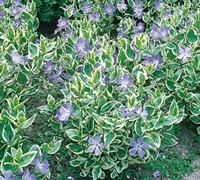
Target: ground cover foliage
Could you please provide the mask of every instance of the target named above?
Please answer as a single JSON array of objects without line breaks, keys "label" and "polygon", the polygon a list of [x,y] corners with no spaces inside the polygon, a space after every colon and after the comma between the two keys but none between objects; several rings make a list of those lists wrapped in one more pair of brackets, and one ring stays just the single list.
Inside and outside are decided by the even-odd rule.
[{"label": "ground cover foliage", "polygon": [[[117,179],[131,166],[141,166],[161,157],[161,152],[164,147],[177,145],[178,140],[173,128],[182,122],[186,121],[196,125],[197,132],[200,134],[200,85],[200,57],[199,40],[200,24],[199,1],[132,1],[76,1],[63,8],[64,17],[59,18],[55,34],[56,38],[49,39],[41,35],[39,36],[36,31],[39,25],[35,2],[28,2],[24,5],[17,1],[8,1],[0,0],[0,60],[0,156],[1,174],[0,179],[33,179],[52,178],[66,179],[65,175],[55,176],[55,171],[64,172],[61,161],[70,169],[74,168],[80,173],[79,178],[106,179]],[[52,175],[49,162],[55,164]],[[189,163],[186,159],[186,168]]]}]

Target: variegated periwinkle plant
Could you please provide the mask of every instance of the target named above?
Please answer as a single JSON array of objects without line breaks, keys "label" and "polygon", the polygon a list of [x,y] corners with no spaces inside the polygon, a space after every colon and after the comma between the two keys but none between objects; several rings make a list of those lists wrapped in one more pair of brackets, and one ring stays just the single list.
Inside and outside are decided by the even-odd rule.
[{"label": "variegated periwinkle plant", "polygon": [[[160,146],[173,146],[178,142],[171,130],[173,125],[189,118],[194,124],[200,124],[200,64],[199,47],[200,19],[199,0],[194,0],[192,4],[189,0],[177,4],[166,1],[131,0],[127,1],[120,0],[102,1],[90,0],[92,1],[78,1],[68,5],[64,9],[64,16],[59,18],[55,32],[56,38],[50,39],[36,33],[39,23],[36,17],[36,5],[29,1],[25,6],[18,1],[7,2],[0,0],[0,132],[0,162],[1,168],[0,179],[28,179],[57,178],[55,174],[51,177],[52,154],[65,151],[69,158],[65,161],[77,169],[82,177],[88,177],[94,179],[114,179],[127,168],[154,160],[159,156]],[[42,131],[40,141],[29,135],[40,130]],[[38,122],[42,124],[40,128],[36,126]],[[197,129],[200,134],[200,128]]]}]

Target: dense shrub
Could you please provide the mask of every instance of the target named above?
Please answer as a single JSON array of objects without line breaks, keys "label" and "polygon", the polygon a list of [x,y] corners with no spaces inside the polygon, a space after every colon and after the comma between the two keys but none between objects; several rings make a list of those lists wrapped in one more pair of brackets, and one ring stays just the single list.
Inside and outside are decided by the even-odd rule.
[{"label": "dense shrub", "polygon": [[[90,176],[94,179],[104,179],[109,175],[114,178],[131,164],[146,163],[159,157],[159,149],[161,145],[173,146],[177,143],[177,139],[170,131],[173,125],[189,119],[199,125],[199,113],[200,99],[199,88],[200,84],[199,37],[200,21],[198,1],[179,3],[175,4],[170,1],[163,2],[143,1],[130,1],[107,1],[91,3],[77,1],[77,5],[73,4],[64,9],[64,17],[60,17],[55,33],[61,35],[55,39],[50,40],[42,36],[38,37],[35,31],[38,26],[34,3],[28,3],[26,7],[15,3],[1,6],[6,16],[2,16],[0,29],[1,51],[0,86],[1,91],[0,100],[1,113],[0,117],[1,167],[2,173],[11,173],[15,175],[23,171],[21,176],[30,175],[29,170],[39,178],[41,177],[34,168],[48,177],[50,176],[48,161],[40,158],[46,154],[55,154],[59,149],[61,142],[66,145],[66,152],[70,157],[70,165],[80,169],[80,175],[84,177]],[[46,126],[50,127],[55,137],[52,142],[31,146],[23,143],[24,129],[29,128],[38,114],[46,114]],[[47,98],[45,105],[42,98],[40,103],[31,104],[36,93],[41,93]],[[30,108],[30,104],[39,110],[34,114],[26,114],[26,108]],[[16,29],[16,17],[21,21]],[[23,155],[22,149],[26,145],[23,151],[28,152]],[[8,14],[14,10],[15,14]],[[29,169],[23,170],[27,165]],[[46,93],[48,89],[50,93]]]}]

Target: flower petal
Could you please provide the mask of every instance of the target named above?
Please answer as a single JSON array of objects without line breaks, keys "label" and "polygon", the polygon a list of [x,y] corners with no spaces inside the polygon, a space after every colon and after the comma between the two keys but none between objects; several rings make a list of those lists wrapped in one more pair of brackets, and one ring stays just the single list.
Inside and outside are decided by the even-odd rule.
[{"label": "flower petal", "polygon": [[149,145],[147,143],[143,143],[141,146],[142,149],[144,150],[149,149]]},{"label": "flower petal", "polygon": [[134,154],[135,156],[138,149],[135,147],[133,149],[132,147],[129,151],[129,154],[134,156]]},{"label": "flower petal", "polygon": [[94,151],[96,147],[97,146],[93,145],[91,146],[86,150],[91,153],[94,152]]},{"label": "flower petal", "polygon": [[137,144],[135,140],[134,139],[130,139],[130,146],[133,147],[137,146]]},{"label": "flower petal", "polygon": [[137,140],[137,144],[141,145],[143,143],[144,139],[143,137],[139,137]]},{"label": "flower petal", "polygon": [[144,157],[145,153],[146,152],[141,149],[138,149],[138,154],[142,159]]},{"label": "flower petal", "polygon": [[95,151],[95,155],[98,156],[101,154],[101,149],[100,151],[99,147],[96,147]]}]

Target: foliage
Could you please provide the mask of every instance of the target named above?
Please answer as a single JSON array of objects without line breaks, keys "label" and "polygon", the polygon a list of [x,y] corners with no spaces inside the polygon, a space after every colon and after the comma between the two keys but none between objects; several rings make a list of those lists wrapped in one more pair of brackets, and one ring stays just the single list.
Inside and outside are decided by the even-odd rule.
[{"label": "foliage", "polygon": [[[40,178],[44,176],[50,178],[49,164],[45,157],[56,153],[65,146],[69,157],[71,166],[80,169],[80,176],[95,179],[115,178],[131,165],[143,164],[158,158],[161,146],[174,146],[177,142],[176,136],[170,131],[174,125],[188,118],[194,123],[199,124],[199,110],[200,100],[199,88],[200,84],[199,37],[199,1],[192,2],[188,1],[174,3],[170,1],[144,1],[144,2],[130,0],[126,1],[107,1],[90,3],[79,1],[75,4],[71,3],[67,8],[63,8],[65,17],[60,17],[55,34],[61,33],[56,39],[48,39],[37,35],[38,21],[36,17],[36,6],[33,2],[22,5],[18,2],[6,3],[1,6],[3,14],[0,25],[1,56],[0,73],[0,102],[1,112],[0,117],[1,169],[2,175],[10,174],[17,177],[30,176]],[[50,136],[47,143],[41,138],[37,145],[27,137],[31,130],[31,126],[38,117],[43,117],[47,122],[43,125],[49,129],[43,136]],[[41,97],[38,102],[34,98],[35,96]]]}]

